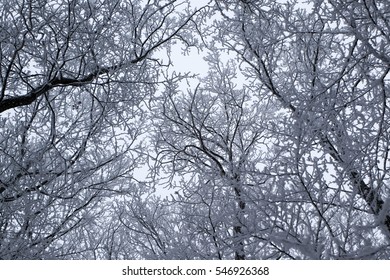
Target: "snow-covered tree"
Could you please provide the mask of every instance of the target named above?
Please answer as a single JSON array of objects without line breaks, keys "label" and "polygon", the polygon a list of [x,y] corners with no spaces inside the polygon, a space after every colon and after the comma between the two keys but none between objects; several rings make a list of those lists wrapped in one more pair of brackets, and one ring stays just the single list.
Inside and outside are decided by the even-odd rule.
[{"label": "snow-covered tree", "polygon": [[[387,1],[308,1],[307,9],[299,9],[297,5],[272,1],[215,1],[222,18],[217,24],[218,36],[228,49],[238,54],[243,61],[245,76],[256,79],[267,88],[265,98],[278,101],[289,113],[281,130],[274,134],[284,140],[278,144],[280,166],[288,170],[291,176],[283,179],[279,186],[282,192],[294,190],[296,195],[291,197],[293,208],[297,209],[306,203],[300,214],[290,209],[291,219],[300,224],[294,234],[295,244],[310,250],[315,254],[307,255],[302,251],[297,253],[297,257],[317,258],[388,258],[388,242],[390,234],[388,147],[389,131],[387,98],[389,87],[389,5]],[[306,218],[300,218],[304,210]]]},{"label": "snow-covered tree", "polygon": [[198,10],[185,9],[186,1],[150,1],[102,0],[62,1],[52,0],[26,1],[12,0],[0,2],[0,57],[1,61],[0,86],[0,258],[19,259],[78,257],[77,237],[70,238],[71,233],[84,228],[98,217],[105,208],[104,202],[117,193],[132,187],[131,172],[143,158],[136,153],[141,144],[137,139],[144,132],[142,102],[146,102],[154,93],[159,80],[159,72],[166,62],[153,56],[158,51],[161,59],[163,46],[178,39],[183,40],[184,30]]},{"label": "snow-covered tree", "polygon": [[[215,0],[193,8],[194,1],[58,0],[14,0],[0,2],[0,259],[69,258],[98,259],[388,259],[390,234],[389,189],[389,135],[390,5],[386,0],[324,1]],[[171,53],[181,46],[184,56],[193,48],[208,62],[208,68],[198,78],[189,73],[176,73],[177,56]],[[142,169],[148,176],[133,176]]]}]

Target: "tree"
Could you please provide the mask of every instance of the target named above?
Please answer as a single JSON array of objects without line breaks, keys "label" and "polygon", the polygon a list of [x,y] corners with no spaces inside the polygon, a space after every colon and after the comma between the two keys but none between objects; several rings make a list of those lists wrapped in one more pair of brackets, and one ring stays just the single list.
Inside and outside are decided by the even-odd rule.
[{"label": "tree", "polygon": [[[130,214],[124,224],[131,225],[130,232],[139,232],[135,240],[145,240],[152,235],[157,249],[147,258],[191,258],[198,259],[251,258],[330,259],[373,258],[388,258],[387,163],[386,106],[387,70],[378,60],[385,61],[371,48],[363,45],[348,30],[339,12],[349,10],[333,2],[313,3],[313,10],[299,10],[296,6],[269,1],[216,1],[216,10],[223,16],[214,23],[214,38],[203,37],[203,43],[214,40],[213,56],[209,56],[210,71],[194,90],[182,91],[177,83],[168,83],[158,106],[153,108],[157,133],[152,142],[156,143],[157,175],[168,176],[166,184],[175,190],[170,199],[145,200],[140,208],[153,209],[153,215]],[[217,53],[227,51],[237,53],[238,65],[229,62],[224,67]],[[384,6],[372,9],[379,25],[384,24]],[[246,79],[241,89],[234,88],[237,67]],[[386,34],[381,26],[373,37],[386,43],[386,38],[378,39]],[[256,131],[261,135],[259,139],[253,136]],[[353,15],[361,21],[362,15]]]},{"label": "tree", "polygon": [[[388,147],[387,118],[388,110],[387,101],[389,61],[387,57],[389,36],[388,14],[389,6],[386,1],[330,1],[312,2],[309,10],[298,9],[293,5],[267,1],[247,1],[243,2],[217,1],[217,7],[223,18],[215,27],[220,31],[218,37],[229,50],[236,52],[247,66],[245,72],[248,77],[255,78],[268,89],[264,96],[279,101],[289,112],[289,119],[280,133],[288,145],[282,148],[283,161],[292,175],[280,188],[286,189],[286,184],[305,195],[297,198],[299,204],[307,202],[305,210],[312,209],[317,226],[307,221],[302,226],[312,237],[306,248],[313,247],[319,258],[388,258],[388,239],[390,234],[388,204]],[[318,247],[318,239],[325,231],[331,240]],[[302,232],[296,236],[305,236]],[[306,254],[301,251],[298,256]]]},{"label": "tree", "polygon": [[138,140],[144,131],[142,124],[144,108],[140,105],[153,95],[158,83],[162,60],[151,57],[165,44],[177,39],[183,40],[186,34],[184,29],[199,10],[184,9],[185,2],[171,1],[95,1],[58,1],[54,0],[30,1],[13,0],[1,2],[0,35],[1,83],[0,104],[1,121],[0,140],[0,258],[8,259],[63,258],[77,258],[83,255],[74,246],[77,241],[72,233],[81,230],[98,218],[105,209],[105,202],[116,193],[125,191],[132,186],[132,172],[143,159],[136,154],[141,145]]},{"label": "tree", "polygon": [[[308,1],[304,9],[298,1],[221,0],[211,1],[200,8],[191,8],[189,1],[71,0],[13,0],[1,4],[0,31],[0,259],[140,259],[388,259],[390,231],[389,195],[389,111],[388,102],[390,59],[390,5],[385,0],[369,1]],[[184,55],[193,47],[203,54],[210,67],[206,75],[193,80],[191,73],[175,74],[171,53],[176,41],[181,41]],[[148,177],[140,179],[133,175],[141,169],[148,169]]]},{"label": "tree", "polygon": [[236,65],[231,59],[224,64],[218,51],[214,49],[206,59],[209,63],[209,71],[194,90],[181,91],[177,84],[167,83],[165,92],[153,111],[158,112],[153,117],[155,128],[153,142],[156,148],[156,161],[160,172],[170,177],[169,181],[170,187],[177,191],[169,201],[173,213],[174,224],[184,225],[183,235],[196,235],[187,239],[186,246],[192,248],[193,252],[188,254],[190,258],[209,258],[222,259],[226,258],[243,259],[257,257],[250,251],[260,243],[252,236],[257,234],[253,224],[253,211],[260,210],[257,205],[261,192],[258,185],[263,179],[257,164],[261,159],[266,150],[268,132],[263,121],[273,117],[272,110],[260,101],[253,90],[246,86],[241,88],[233,81],[237,79]]}]

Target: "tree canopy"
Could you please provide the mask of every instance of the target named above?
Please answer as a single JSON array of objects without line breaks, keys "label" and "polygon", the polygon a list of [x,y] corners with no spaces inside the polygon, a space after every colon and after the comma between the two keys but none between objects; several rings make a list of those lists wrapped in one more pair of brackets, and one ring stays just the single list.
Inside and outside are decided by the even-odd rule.
[{"label": "tree canopy", "polygon": [[[13,0],[0,2],[0,259],[390,259],[390,220],[389,155],[390,129],[388,100],[390,60],[390,2],[383,0],[325,1],[213,0],[195,5],[191,1],[69,0]],[[203,58],[208,67],[197,76],[188,64],[188,73],[177,72],[180,58],[195,52]]]}]

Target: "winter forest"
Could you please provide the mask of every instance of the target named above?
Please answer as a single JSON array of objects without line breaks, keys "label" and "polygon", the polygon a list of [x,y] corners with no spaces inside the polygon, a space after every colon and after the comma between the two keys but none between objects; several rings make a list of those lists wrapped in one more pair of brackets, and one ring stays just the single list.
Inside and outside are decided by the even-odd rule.
[{"label": "winter forest", "polygon": [[[236,0],[0,0],[0,259],[373,259],[390,259],[390,2],[386,0],[310,0],[304,1]],[[199,72],[198,64],[205,65]]]}]

